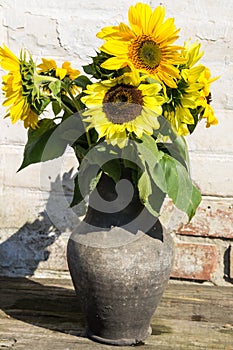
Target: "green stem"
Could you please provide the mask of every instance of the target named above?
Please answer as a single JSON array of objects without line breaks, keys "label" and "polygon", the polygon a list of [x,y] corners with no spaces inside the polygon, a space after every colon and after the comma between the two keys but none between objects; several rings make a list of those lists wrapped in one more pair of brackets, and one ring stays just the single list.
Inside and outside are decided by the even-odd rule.
[{"label": "green stem", "polygon": [[[53,82],[60,81],[60,80],[55,77],[39,75],[38,74],[34,74],[34,83],[38,86],[43,83]],[[70,109],[64,102],[60,101],[59,102],[63,108],[65,110],[72,114],[73,114],[73,110]],[[61,80],[61,84],[63,88],[67,91],[67,89],[64,83]]]},{"label": "green stem", "polygon": [[69,88],[66,89],[68,90],[66,90],[70,97],[77,111],[79,111],[80,110],[79,105],[78,105],[76,100]]},{"label": "green stem", "polygon": [[86,135],[89,148],[90,148],[92,144],[91,141],[90,135],[87,129],[85,127],[86,133]]},{"label": "green stem", "polygon": [[[62,83],[62,86],[69,95],[75,107],[78,112],[80,111],[79,105],[78,105],[76,100],[69,88],[66,84]],[[87,140],[89,148],[90,148],[92,144],[89,132],[88,131],[85,126],[85,123],[83,122],[85,130]]]},{"label": "green stem", "polygon": [[35,84],[38,85],[42,83],[50,82],[54,82],[58,80],[57,78],[49,76],[45,76],[36,74],[34,74],[33,79]]},{"label": "green stem", "polygon": [[64,102],[60,101],[58,102],[62,104],[61,105],[63,108],[64,109],[70,113],[73,114],[74,113],[73,110],[70,109]]}]

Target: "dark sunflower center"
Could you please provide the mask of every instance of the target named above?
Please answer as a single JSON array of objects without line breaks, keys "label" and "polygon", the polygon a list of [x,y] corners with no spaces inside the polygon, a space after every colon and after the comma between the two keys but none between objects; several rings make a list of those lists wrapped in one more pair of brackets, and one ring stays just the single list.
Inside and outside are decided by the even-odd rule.
[{"label": "dark sunflower center", "polygon": [[115,124],[122,124],[130,121],[135,119],[141,113],[143,100],[141,91],[135,87],[128,85],[121,84],[113,87],[109,89],[104,98],[103,103],[103,110],[105,113],[108,120]]},{"label": "dark sunflower center", "polygon": [[161,58],[161,51],[159,47],[155,42],[151,40],[143,41],[138,51],[138,56],[141,62],[146,66],[153,69],[154,68],[155,68],[159,65]]}]

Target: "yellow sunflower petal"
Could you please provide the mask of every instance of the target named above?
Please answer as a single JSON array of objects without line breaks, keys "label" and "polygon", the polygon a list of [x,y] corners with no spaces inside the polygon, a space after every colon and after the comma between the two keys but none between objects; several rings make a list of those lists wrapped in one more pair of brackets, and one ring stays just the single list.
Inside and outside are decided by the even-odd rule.
[{"label": "yellow sunflower petal", "polygon": [[216,125],[218,124],[218,120],[215,115],[214,112],[213,107],[208,104],[207,103],[203,116],[203,118],[206,118],[207,120],[206,126],[207,128],[211,126],[212,125]]},{"label": "yellow sunflower petal", "polygon": [[56,60],[42,58],[42,63],[37,66],[37,67],[41,69],[42,72],[48,71],[54,69],[58,68],[57,67],[57,65],[55,61]]},{"label": "yellow sunflower petal", "polygon": [[181,106],[179,106],[178,108],[177,106],[176,113],[179,120],[186,124],[194,124],[194,119],[189,109],[187,108],[185,108]]},{"label": "yellow sunflower petal", "polygon": [[176,29],[173,18],[168,18],[162,25],[158,26],[155,34],[155,38],[159,41],[157,42],[163,41],[168,39],[169,41],[170,36],[174,37],[179,31],[179,29]]},{"label": "yellow sunflower petal", "polygon": [[102,50],[103,51],[109,54],[112,54],[112,52],[117,51],[118,53],[118,55],[123,55],[128,53],[128,43],[123,41],[124,42],[120,42],[116,40],[106,42],[101,48]]},{"label": "yellow sunflower petal", "polygon": [[0,47],[0,64],[4,70],[12,71],[16,71],[19,70],[20,66],[20,63],[18,58],[4,45],[3,47]]},{"label": "yellow sunflower petal", "polygon": [[72,68],[70,62],[67,61],[62,64],[62,68],[66,70],[68,72],[66,73],[70,78],[72,80],[73,80],[77,78],[80,74],[80,71]]},{"label": "yellow sunflower petal", "polygon": [[149,21],[148,30],[154,36],[156,36],[156,32],[157,28],[159,28],[162,24],[164,20],[165,16],[165,8],[162,6],[158,6],[153,12],[151,17]]},{"label": "yellow sunflower petal", "polygon": [[38,125],[38,115],[35,113],[31,111],[27,113],[27,116],[24,121],[24,126],[25,128],[32,127],[30,128],[35,129]]},{"label": "yellow sunflower petal", "polygon": [[129,7],[128,17],[129,23],[130,23],[133,29],[136,34],[147,33],[148,31],[149,24],[149,20],[152,14],[152,11],[149,5],[140,3],[138,3],[134,6]]},{"label": "yellow sunflower petal", "polygon": [[56,76],[62,80],[63,78],[64,80],[64,78],[67,74],[67,70],[62,68],[56,68]]},{"label": "yellow sunflower petal", "polygon": [[144,94],[148,96],[148,95],[152,95],[152,96],[156,95],[159,91],[161,91],[162,88],[161,84],[157,83],[152,83],[150,84],[141,84],[138,88],[142,91],[143,95],[144,95]]},{"label": "yellow sunflower petal", "polygon": [[108,59],[101,65],[101,66],[106,69],[113,70],[117,70],[126,66],[127,64],[127,63],[124,57],[121,59],[122,58],[112,57]]}]

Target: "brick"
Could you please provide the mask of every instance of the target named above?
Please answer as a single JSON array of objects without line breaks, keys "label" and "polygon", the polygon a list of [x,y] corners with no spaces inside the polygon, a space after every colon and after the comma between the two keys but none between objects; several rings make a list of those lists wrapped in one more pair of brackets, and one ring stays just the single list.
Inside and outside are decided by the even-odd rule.
[{"label": "brick", "polygon": [[233,245],[231,245],[230,248],[230,278],[233,279]]},{"label": "brick", "polygon": [[216,245],[208,244],[203,244],[179,243],[175,243],[175,259],[171,277],[186,279],[191,279],[207,281],[211,279],[211,275],[215,270],[217,265],[218,255],[218,250]]},{"label": "brick", "polygon": [[217,237],[231,239],[233,238],[233,229],[232,231],[233,223],[233,199],[217,199],[219,198],[212,199],[204,197],[197,211],[190,224],[184,225],[178,229],[177,234],[207,237]]}]

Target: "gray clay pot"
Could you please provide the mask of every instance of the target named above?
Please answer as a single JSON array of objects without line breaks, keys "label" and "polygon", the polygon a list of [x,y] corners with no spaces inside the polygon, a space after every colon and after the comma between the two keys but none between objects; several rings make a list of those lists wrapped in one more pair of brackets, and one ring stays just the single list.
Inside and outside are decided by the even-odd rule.
[{"label": "gray clay pot", "polygon": [[[81,303],[87,322],[87,336],[94,340],[107,344],[124,345],[130,345],[137,344],[146,339],[151,333],[150,322],[168,282],[173,262],[173,242],[171,236],[164,230],[159,221],[148,213],[139,202],[136,194],[128,207],[113,214],[110,209],[108,213],[94,209],[90,205],[84,221],[78,226],[69,239],[67,253],[68,264],[75,289]],[[111,179],[107,178],[100,181],[99,188],[100,193],[102,184],[105,192],[109,192],[111,188]],[[109,194],[105,194],[105,200],[109,200]],[[90,204],[95,201],[93,193]]]}]

